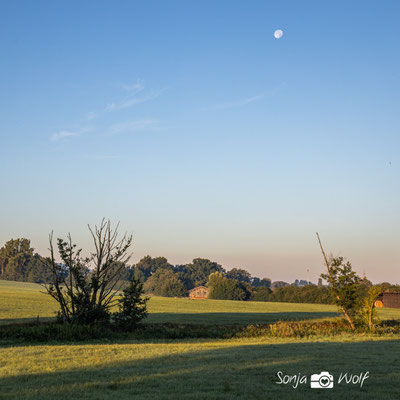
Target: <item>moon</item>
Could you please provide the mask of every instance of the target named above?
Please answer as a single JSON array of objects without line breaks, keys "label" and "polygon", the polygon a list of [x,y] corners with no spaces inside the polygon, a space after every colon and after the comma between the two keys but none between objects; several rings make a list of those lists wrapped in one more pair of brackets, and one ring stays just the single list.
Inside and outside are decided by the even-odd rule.
[{"label": "moon", "polygon": [[282,38],[283,34],[283,31],[279,29],[277,30],[275,30],[274,32],[274,36],[277,40],[278,39]]}]

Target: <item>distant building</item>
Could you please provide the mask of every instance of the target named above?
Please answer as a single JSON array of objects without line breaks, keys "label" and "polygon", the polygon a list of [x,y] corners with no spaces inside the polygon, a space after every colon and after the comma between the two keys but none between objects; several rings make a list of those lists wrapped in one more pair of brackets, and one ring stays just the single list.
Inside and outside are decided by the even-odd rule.
[{"label": "distant building", "polygon": [[301,287],[306,286],[313,285],[312,282],[305,280],[300,280],[296,279],[294,283],[290,286],[294,286]]},{"label": "distant building", "polygon": [[208,296],[209,292],[209,288],[208,288],[204,286],[200,286],[189,290],[189,297],[192,299],[206,299]]},{"label": "distant building", "polygon": [[380,294],[375,302],[375,306],[377,307],[392,308],[400,308],[400,293],[394,292],[384,292]]}]

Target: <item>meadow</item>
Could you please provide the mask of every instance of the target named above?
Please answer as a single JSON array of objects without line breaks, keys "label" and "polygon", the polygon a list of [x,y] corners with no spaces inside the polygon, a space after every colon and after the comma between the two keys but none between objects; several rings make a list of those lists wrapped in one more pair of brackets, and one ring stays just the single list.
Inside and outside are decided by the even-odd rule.
[{"label": "meadow", "polygon": [[[146,322],[159,323],[167,323],[165,322],[188,324],[192,323],[201,324],[236,324],[243,325],[269,323],[281,320],[318,320],[338,317],[337,308],[331,305],[296,303],[259,302],[246,302],[223,300],[193,300],[182,298],[151,297],[148,304],[149,316]],[[40,285],[32,283],[13,282],[0,280],[0,324],[33,320],[54,317],[58,305],[51,297],[44,293],[45,289]],[[378,309],[380,319],[389,319],[400,318],[400,309]]]},{"label": "meadow", "polygon": [[[47,343],[20,343],[0,345],[0,399],[145,399],[270,399],[279,397],[283,399],[321,398],[334,399],[344,395],[352,399],[384,397],[388,399],[399,398],[398,382],[400,378],[400,335],[380,336],[361,334],[353,335],[346,334],[335,337],[281,338],[191,339],[159,340],[155,339],[137,340],[101,340],[78,343],[51,342]],[[174,299],[152,297],[150,301],[148,323],[171,322],[182,324],[244,324],[267,323],[279,320],[312,320],[338,317],[335,307],[326,305]],[[47,296],[41,293],[42,287],[34,284],[0,281],[0,320],[3,325],[38,318],[51,318],[54,314],[57,305]],[[335,378],[334,389],[310,389],[309,375],[328,370]],[[370,376],[362,386],[336,382],[340,373],[361,373],[368,371]],[[278,385],[277,371],[287,375],[307,375],[307,383],[294,388],[290,385]],[[380,318],[400,318],[400,310],[384,310],[380,311]]]}]

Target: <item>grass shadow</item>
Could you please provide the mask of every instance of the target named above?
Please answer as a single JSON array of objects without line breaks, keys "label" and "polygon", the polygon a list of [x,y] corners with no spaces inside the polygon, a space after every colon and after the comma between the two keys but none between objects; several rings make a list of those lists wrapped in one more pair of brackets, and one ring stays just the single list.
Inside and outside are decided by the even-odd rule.
[{"label": "grass shadow", "polygon": [[[149,313],[148,318],[143,322],[154,323],[166,323],[189,324],[208,324],[234,325],[267,324],[282,320],[309,320],[331,318],[339,317],[339,314],[335,312],[302,312],[268,312],[264,313],[226,312],[188,313]],[[0,319],[0,326],[3,325],[36,322],[38,318],[20,318],[16,319],[10,318]],[[56,317],[39,317],[39,322],[48,322],[54,320]]]},{"label": "grass shadow", "polygon": [[[78,358],[84,359],[88,346],[76,346],[74,355],[64,354],[78,367],[55,372],[24,374],[22,367],[20,375],[0,378],[1,398],[8,399],[103,399],[139,399],[143,400],[166,399],[290,399],[317,398],[336,399],[343,395],[351,399],[384,397],[390,399],[399,397],[398,381],[400,377],[400,340],[357,342],[305,342],[287,343],[261,342],[245,345],[238,341],[221,343],[215,342],[193,343],[193,347],[178,347],[175,343],[159,345],[158,351],[162,354],[156,355],[157,349],[145,344],[123,345],[119,347],[105,346],[97,349],[100,355],[104,349],[104,360],[93,359],[94,365],[79,367]],[[310,390],[309,381],[310,374],[328,371],[335,377],[335,387],[330,390]],[[370,376],[362,389],[355,385],[337,384],[336,380],[341,372],[359,373],[369,371]],[[282,371],[284,375],[308,375],[307,385],[300,385],[296,390],[290,385],[277,385],[277,371]],[[64,348],[52,349],[52,357],[63,357]],[[110,351],[114,360],[110,362]],[[37,351],[37,358],[43,356]],[[50,367],[54,360],[49,360]]]},{"label": "grass shadow", "polygon": [[157,323],[181,323],[188,324],[192,323],[199,324],[212,324],[235,325],[264,324],[272,323],[277,321],[286,320],[290,320],[294,321],[305,320],[321,319],[338,317],[340,313],[332,312],[276,312],[260,313],[230,312],[216,312],[214,313],[150,313],[147,320],[148,322]]}]

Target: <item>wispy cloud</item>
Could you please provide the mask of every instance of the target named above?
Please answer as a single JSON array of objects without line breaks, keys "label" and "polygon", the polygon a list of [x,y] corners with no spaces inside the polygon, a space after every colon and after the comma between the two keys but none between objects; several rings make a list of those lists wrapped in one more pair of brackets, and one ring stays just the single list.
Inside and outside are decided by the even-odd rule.
[{"label": "wispy cloud", "polygon": [[129,92],[137,93],[143,90],[144,90],[145,86],[143,81],[139,79],[138,79],[136,83],[132,84],[124,84],[124,83],[119,85],[122,90]]},{"label": "wispy cloud", "polygon": [[267,92],[262,93],[254,96],[241,99],[230,102],[216,104],[211,106],[205,107],[200,110],[204,111],[219,110],[223,110],[242,107],[254,102],[260,101],[260,100],[274,96],[284,85],[283,82],[280,86]]},{"label": "wispy cloud", "polygon": [[[82,122],[87,124],[94,119],[99,119],[109,112],[125,109],[157,98],[168,88],[166,87],[160,90],[145,90],[145,86],[143,81],[138,79],[134,84],[118,84],[121,94],[121,100],[107,104],[106,107],[99,111],[86,113]],[[108,127],[108,134],[117,134],[121,132],[136,131],[147,129],[156,129],[158,121],[147,119],[131,121],[115,124]],[[89,130],[87,127],[82,129],[62,130],[53,133],[50,138],[53,142],[70,139],[74,137],[78,137]],[[98,132],[99,127],[95,128]]]},{"label": "wispy cloud", "polygon": [[115,124],[109,127],[109,134],[113,135],[126,132],[134,132],[142,130],[151,129],[156,129],[158,126],[158,120],[147,119],[143,120],[129,121]]},{"label": "wispy cloud", "polygon": [[75,137],[78,137],[85,133],[86,133],[92,130],[92,129],[88,127],[86,127],[76,130],[63,130],[53,133],[49,138],[53,141],[57,141],[71,139]]},{"label": "wispy cloud", "polygon": [[162,90],[150,92],[141,96],[137,96],[138,91],[133,93],[135,94],[131,94],[124,99],[118,102],[109,103],[105,108],[105,111],[114,111],[128,108],[136,105],[142,103],[155,99],[160,96],[160,95],[165,89]]},{"label": "wispy cloud", "polygon": [[201,110],[222,110],[234,108],[241,107],[256,101],[261,100],[264,96],[265,95],[261,94],[259,95],[258,95],[239,100],[230,102],[217,104],[207,107],[206,107]]},{"label": "wispy cloud", "polygon": [[79,136],[84,132],[80,131],[77,131],[61,130],[61,131],[53,133],[50,138],[53,141],[58,141],[64,139],[66,139]]}]

